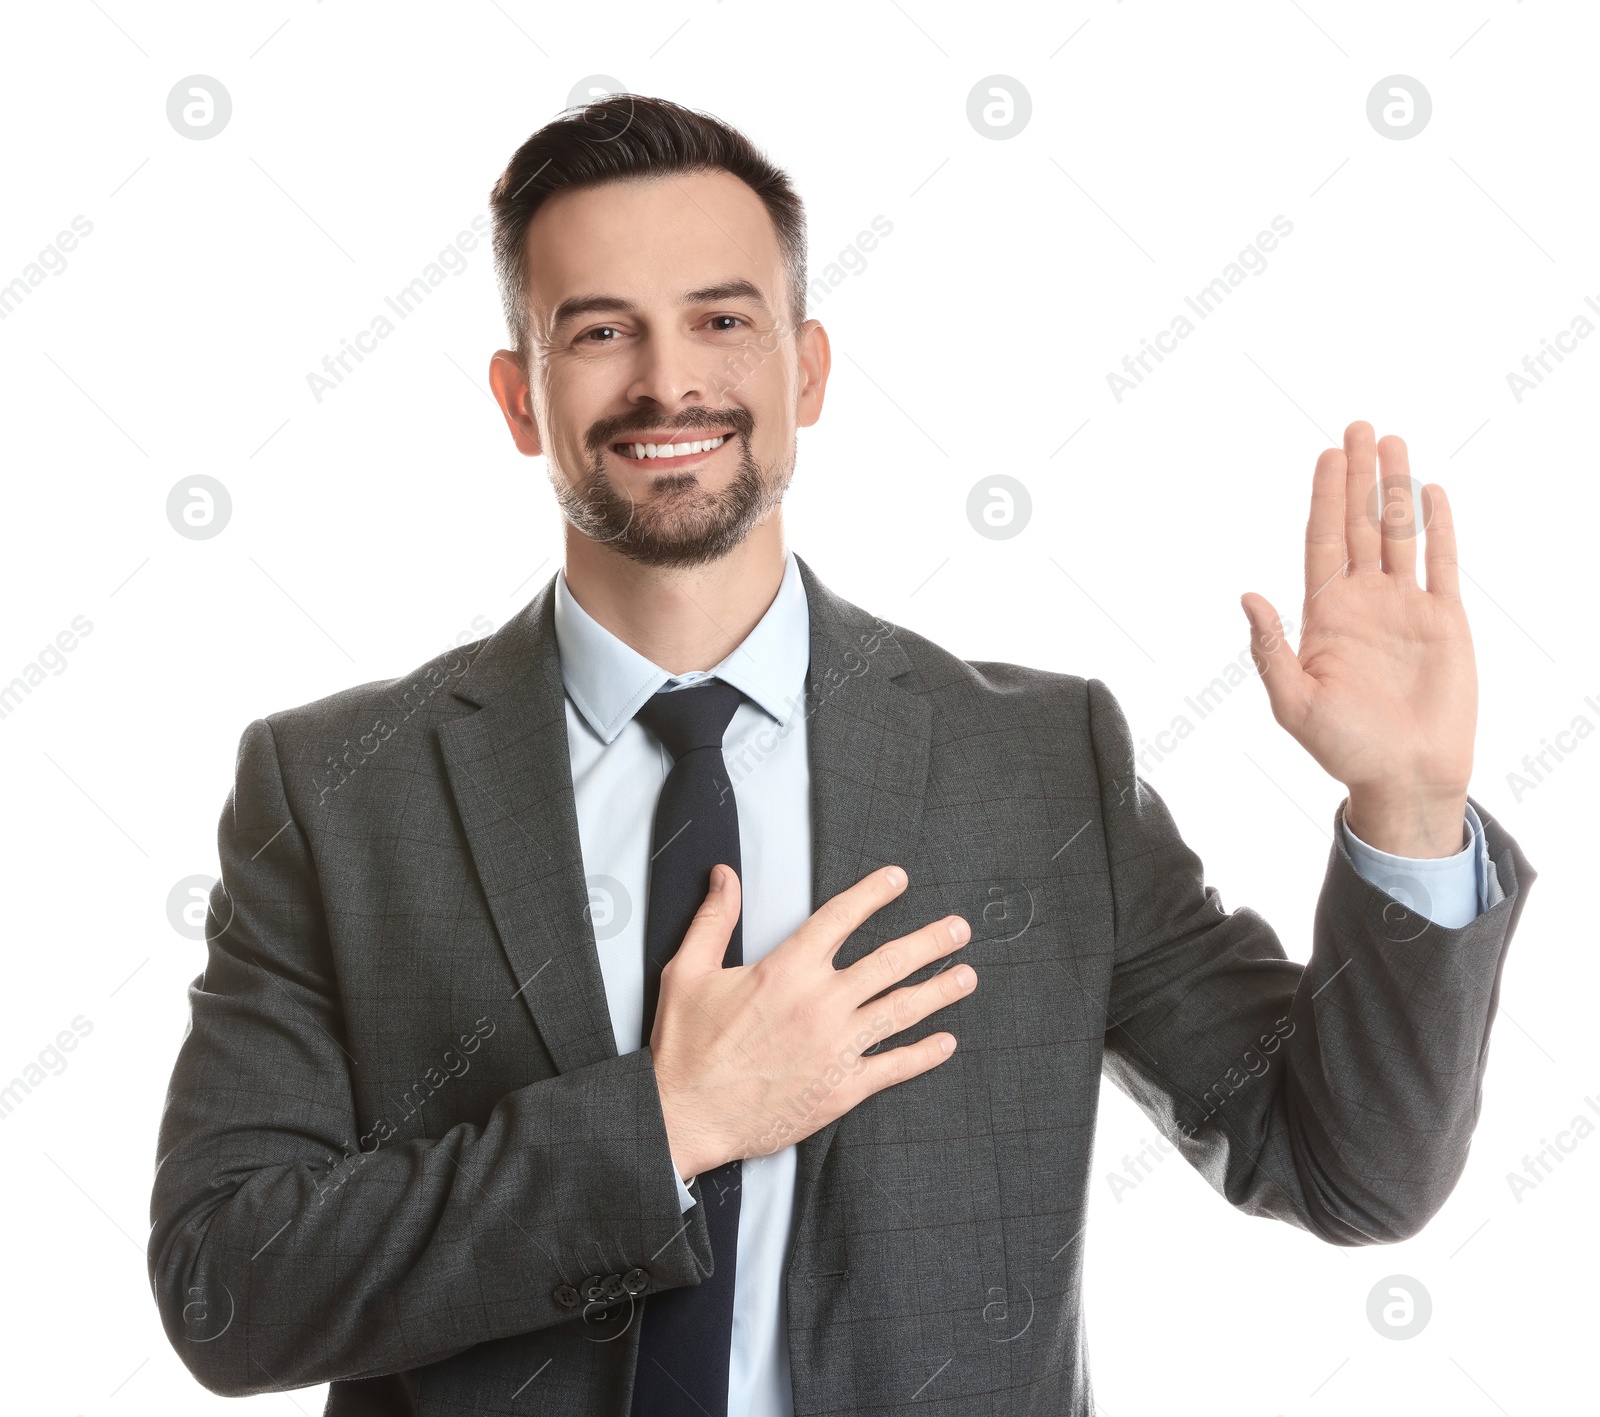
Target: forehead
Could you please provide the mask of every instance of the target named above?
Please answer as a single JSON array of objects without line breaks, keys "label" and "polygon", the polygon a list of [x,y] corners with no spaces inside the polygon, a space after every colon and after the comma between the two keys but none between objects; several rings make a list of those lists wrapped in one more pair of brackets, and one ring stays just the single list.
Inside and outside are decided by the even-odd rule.
[{"label": "forehead", "polygon": [[755,191],[730,173],[716,171],[624,180],[559,193],[545,200],[530,222],[526,236],[529,303],[535,318],[547,318],[561,301],[577,295],[605,295],[645,301],[739,278],[751,280],[776,307],[783,278],[783,257],[773,222]]}]

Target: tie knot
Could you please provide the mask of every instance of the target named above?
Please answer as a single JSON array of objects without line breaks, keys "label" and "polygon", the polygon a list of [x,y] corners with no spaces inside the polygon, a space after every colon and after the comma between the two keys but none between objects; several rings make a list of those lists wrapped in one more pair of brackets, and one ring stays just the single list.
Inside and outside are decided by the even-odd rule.
[{"label": "tie knot", "polygon": [[635,717],[659,738],[675,761],[698,749],[715,748],[720,751],[725,732],[744,696],[738,689],[720,680],[712,679],[691,687],[658,691],[640,707]]}]

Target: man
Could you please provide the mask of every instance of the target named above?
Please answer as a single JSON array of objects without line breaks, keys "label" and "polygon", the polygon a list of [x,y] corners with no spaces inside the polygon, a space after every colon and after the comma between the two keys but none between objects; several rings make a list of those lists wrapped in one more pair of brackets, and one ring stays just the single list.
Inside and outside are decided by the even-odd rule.
[{"label": "man", "polygon": [[[496,255],[514,347],[495,354],[489,378],[519,451],[544,457],[567,520],[565,566],[506,627],[401,679],[352,689],[250,725],[221,827],[208,956],[163,1120],[150,1247],[152,1283],[173,1345],[208,1388],[236,1395],[331,1381],[328,1413],[1091,1413],[1079,1293],[1093,1123],[1103,1069],[1232,1204],[1346,1246],[1416,1234],[1449,1195],[1468,1154],[1506,947],[1534,873],[1508,834],[1469,796],[1476,680],[1446,496],[1430,485],[1423,589],[1404,444],[1357,421],[1316,464],[1306,545],[1307,602],[1298,654],[1261,596],[1242,599],[1273,715],[1346,788],[1305,968],[1253,911],[1225,912],[1158,796],[1137,778],[1129,726],[1103,683],[1001,663],[969,663],[836,597],[784,543],[781,510],[800,428],[819,419],[830,364],[826,333],[804,314],[804,216],[788,181],[731,128],[663,101],[619,95],[559,118],[524,143],[495,187]],[[1024,1333],[996,1332],[995,1295],[1033,1316]],[[1380,460],[1388,505],[1369,518]]]}]

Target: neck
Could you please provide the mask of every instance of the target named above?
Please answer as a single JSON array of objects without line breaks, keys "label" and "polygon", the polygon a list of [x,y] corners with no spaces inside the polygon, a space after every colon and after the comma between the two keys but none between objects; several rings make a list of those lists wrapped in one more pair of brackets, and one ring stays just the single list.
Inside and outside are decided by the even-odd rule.
[{"label": "neck", "polygon": [[786,556],[780,507],[760,524],[732,551],[717,561],[686,568],[642,565],[566,526],[565,533],[565,573],[568,590],[587,614],[637,652],[673,675],[713,668],[746,638],[773,602],[784,573]]}]

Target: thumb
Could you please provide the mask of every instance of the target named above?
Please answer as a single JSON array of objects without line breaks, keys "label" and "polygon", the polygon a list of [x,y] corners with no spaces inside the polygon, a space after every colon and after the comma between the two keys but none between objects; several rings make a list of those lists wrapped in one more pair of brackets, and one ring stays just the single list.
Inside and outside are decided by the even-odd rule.
[{"label": "thumb", "polygon": [[692,920],[681,945],[668,966],[678,965],[678,972],[699,973],[721,968],[734,927],[739,918],[742,900],[741,886],[737,872],[724,863],[712,867],[708,892]]},{"label": "thumb", "polygon": [[1267,693],[1272,711],[1277,722],[1287,728],[1299,720],[1303,707],[1306,676],[1295,653],[1288,645],[1281,619],[1271,603],[1258,594],[1248,592],[1241,596],[1241,604],[1250,626],[1250,652]]}]

